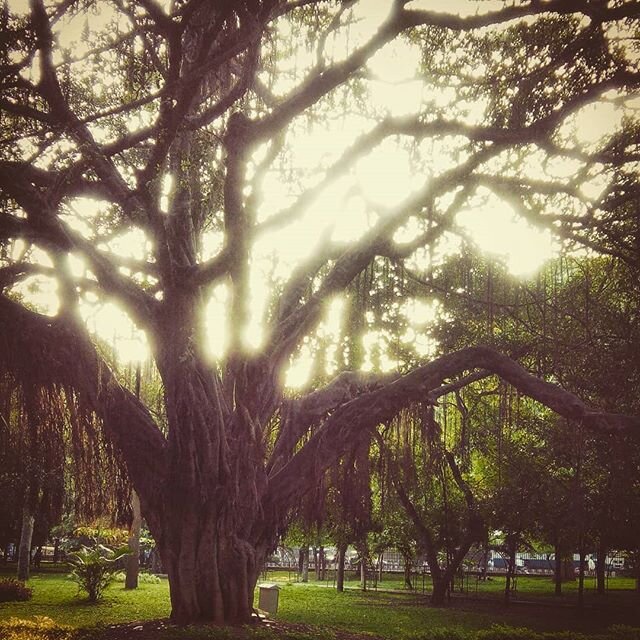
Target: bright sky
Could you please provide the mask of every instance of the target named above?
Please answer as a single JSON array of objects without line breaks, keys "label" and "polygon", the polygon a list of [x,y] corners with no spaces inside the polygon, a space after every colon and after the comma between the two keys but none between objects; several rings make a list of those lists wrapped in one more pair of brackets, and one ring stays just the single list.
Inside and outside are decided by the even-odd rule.
[{"label": "bright sky", "polygon": [[[452,165],[455,153],[450,142],[432,144],[420,163],[400,141],[388,140],[356,165],[354,172],[335,183],[309,207],[302,219],[258,240],[252,259],[251,283],[253,316],[246,330],[247,346],[258,349],[263,338],[262,324],[272,280],[285,277],[327,233],[335,241],[345,242],[358,238],[377,216],[359,193],[375,204],[392,206],[423,185],[425,181]],[[558,250],[550,235],[523,222],[508,204],[489,192],[458,215],[456,221],[483,251],[503,261],[514,275],[529,277]],[[420,49],[398,40],[378,53],[368,64],[374,78],[367,101],[369,109],[383,116],[417,113],[428,101],[446,103],[452,97],[445,92],[425,95],[423,83],[414,80],[420,59]],[[368,131],[375,123],[366,117],[346,112],[328,124],[299,123],[292,137],[290,163],[308,176],[309,185],[317,178],[317,168],[329,166],[360,132]],[[143,359],[148,355],[145,337],[116,305],[100,303],[89,295],[82,311],[90,329],[116,349],[123,361]],[[358,4],[361,20],[349,28],[348,33],[341,31],[331,44],[331,52],[339,59],[361,37],[372,32],[386,15],[389,4],[386,0],[367,0]],[[437,314],[437,301],[408,301],[404,311],[412,326],[401,339],[425,356],[435,348],[425,329]],[[584,143],[594,142],[603,134],[612,130],[623,114],[612,105],[584,108],[573,125]],[[328,347],[328,374],[335,365],[347,301],[340,296],[329,303],[318,335]],[[219,358],[225,350],[224,321],[228,293],[224,284],[215,289],[205,312],[209,327],[211,355]],[[291,194],[281,176],[275,172],[267,174],[263,187],[265,197],[257,218],[266,219],[291,202]],[[28,298],[51,313],[56,312],[55,284],[50,278],[27,279],[18,289]],[[312,372],[315,339],[310,337],[292,363],[286,378],[287,386],[303,387]],[[133,229],[114,238],[107,248],[122,256],[144,258],[149,245],[141,232]],[[383,369],[393,369],[398,364],[381,351],[384,337],[372,331],[364,336],[365,366],[371,368],[375,351]],[[425,1],[411,6],[464,13],[478,6],[465,0]],[[78,201],[69,222],[80,230],[96,214],[96,203]],[[85,19],[61,26],[59,36],[62,43],[76,43]],[[299,52],[282,66],[295,65],[302,71],[313,55]],[[483,104],[473,106],[466,118],[481,120]],[[84,264],[77,260],[71,265],[77,276],[85,276]],[[10,9],[25,9],[26,1],[9,0]],[[483,11],[502,3],[484,2]],[[561,163],[554,170],[561,175],[566,169]],[[450,251],[457,251],[459,244],[451,242]],[[602,188],[594,182],[593,191]],[[539,170],[532,164],[533,175]],[[438,249],[447,253],[446,245]]]}]

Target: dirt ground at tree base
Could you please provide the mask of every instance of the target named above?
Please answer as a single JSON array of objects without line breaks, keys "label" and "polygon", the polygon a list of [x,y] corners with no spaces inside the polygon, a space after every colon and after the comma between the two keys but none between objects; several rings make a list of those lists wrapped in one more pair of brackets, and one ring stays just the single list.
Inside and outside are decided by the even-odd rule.
[{"label": "dirt ground at tree base", "polygon": [[79,630],[74,640],[202,640],[310,640],[314,639],[349,640],[384,640],[381,637],[363,633],[355,633],[339,629],[328,629],[324,627],[295,623],[267,620],[240,627],[221,627],[213,625],[197,625],[185,627],[172,624],[168,619],[160,619],[141,622],[109,625],[104,627]]}]

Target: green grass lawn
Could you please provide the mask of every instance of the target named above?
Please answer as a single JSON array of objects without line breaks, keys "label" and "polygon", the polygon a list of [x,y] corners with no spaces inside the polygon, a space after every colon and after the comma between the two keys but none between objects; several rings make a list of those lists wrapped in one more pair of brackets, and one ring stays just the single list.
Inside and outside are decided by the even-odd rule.
[{"label": "green grass lawn", "polygon": [[[295,582],[285,573],[266,575],[267,580],[280,582],[280,607],[276,619],[283,622],[332,628],[349,632],[364,632],[391,639],[413,638],[437,628],[447,629],[451,634],[487,629],[497,623],[543,631],[574,630],[589,634],[599,633],[614,624],[624,624],[640,628],[640,595],[631,589],[633,582],[617,579],[610,582],[608,595],[599,601],[592,593],[583,612],[568,604],[576,598],[574,584],[566,589],[567,594],[559,603],[551,596],[553,587],[550,581],[537,578],[520,578],[518,596],[527,602],[504,607],[500,593],[504,582],[497,578],[484,587],[480,598],[473,592],[455,596],[446,608],[429,607],[428,599],[420,593],[383,591],[381,587],[388,587],[384,580],[377,591],[361,592],[353,580],[344,594],[338,594],[330,583],[303,584]],[[166,618],[170,612],[167,580],[162,580],[159,584],[141,583],[136,591],[126,591],[121,583],[115,583],[107,589],[104,599],[97,604],[88,604],[78,593],[77,585],[64,574],[35,573],[29,583],[33,590],[33,599],[27,602],[0,603],[0,623],[11,618],[32,619],[36,616],[45,616],[60,624],[81,628]]]},{"label": "green grass lawn", "polygon": [[111,624],[139,620],[167,617],[170,612],[168,583],[165,579],[159,584],[141,583],[136,591],[126,591],[121,583],[114,583],[107,588],[104,599],[96,604],[89,604],[78,591],[78,585],[64,574],[45,574],[35,573],[28,582],[29,586],[33,588],[33,599],[25,602],[0,603],[0,620],[11,617],[30,618],[37,616],[46,616],[58,623],[75,627],[84,627],[99,624]]}]

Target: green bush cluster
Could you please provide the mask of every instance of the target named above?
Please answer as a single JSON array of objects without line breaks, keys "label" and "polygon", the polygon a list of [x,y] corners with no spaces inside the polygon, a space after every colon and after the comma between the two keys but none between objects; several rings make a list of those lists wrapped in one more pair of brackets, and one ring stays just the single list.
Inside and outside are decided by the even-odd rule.
[{"label": "green bush cluster", "polygon": [[[161,581],[160,577],[154,574],[145,571],[141,571],[138,575],[138,582],[146,584],[159,584]],[[113,575],[116,582],[125,582],[126,576],[125,572],[119,571]]]},{"label": "green bush cluster", "polygon": [[488,629],[475,631],[471,630],[446,628],[434,629],[412,636],[413,640],[640,640],[640,629],[621,625],[616,625],[598,635],[586,635],[573,631],[538,632],[527,628],[518,628],[505,625],[495,625]]},{"label": "green bush cluster", "polygon": [[0,582],[0,602],[23,601],[31,600],[32,595],[32,589],[19,580],[13,579],[2,579]]}]

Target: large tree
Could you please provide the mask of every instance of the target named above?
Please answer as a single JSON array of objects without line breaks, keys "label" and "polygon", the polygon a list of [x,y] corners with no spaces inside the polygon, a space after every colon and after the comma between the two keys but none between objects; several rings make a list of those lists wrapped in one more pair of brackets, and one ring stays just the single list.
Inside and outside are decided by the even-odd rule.
[{"label": "large tree", "polygon": [[[640,2],[611,0],[460,3],[462,14],[436,12],[405,2],[317,2],[312,0],[32,1],[23,13],[2,12],[0,201],[1,364],[29,388],[61,386],[102,420],[107,436],[120,450],[169,576],[174,620],[244,621],[251,616],[253,589],[263,561],[285,523],[289,508],[366,430],[392,418],[401,408],[469,371],[486,368],[563,415],[595,427],[616,427],[631,421],[592,412],[580,399],[534,377],[506,356],[480,346],[445,355],[405,372],[381,376],[343,371],[332,382],[292,398],[283,391],[282,376],[292,358],[316,339],[329,302],[363,283],[358,295],[378,294],[365,275],[382,262],[416,268],[449,246],[461,208],[494,206],[496,199],[514,201],[528,218],[547,224],[568,240],[589,242],[608,195],[628,193],[638,137],[629,101],[640,80],[635,52]],[[117,382],[82,320],[86,303],[113,300],[145,334],[163,382],[166,434],[143,404]],[[412,54],[420,96],[409,115],[390,111],[399,87],[384,86],[378,62],[392,48]],[[205,349],[205,307],[223,288],[227,293],[216,326],[227,335],[225,354],[213,360]],[[579,135],[591,107],[614,102],[625,116],[612,136]],[[20,282],[54,281],[59,306],[53,316],[35,312]],[[279,262],[274,247],[279,239],[292,260]],[[245,335],[260,326],[261,340],[250,348]],[[136,251],[123,251],[123,237],[137,238]],[[412,176],[400,186],[403,158]],[[351,323],[360,333],[367,330],[366,318]],[[376,179],[357,183],[368,170]]]}]

